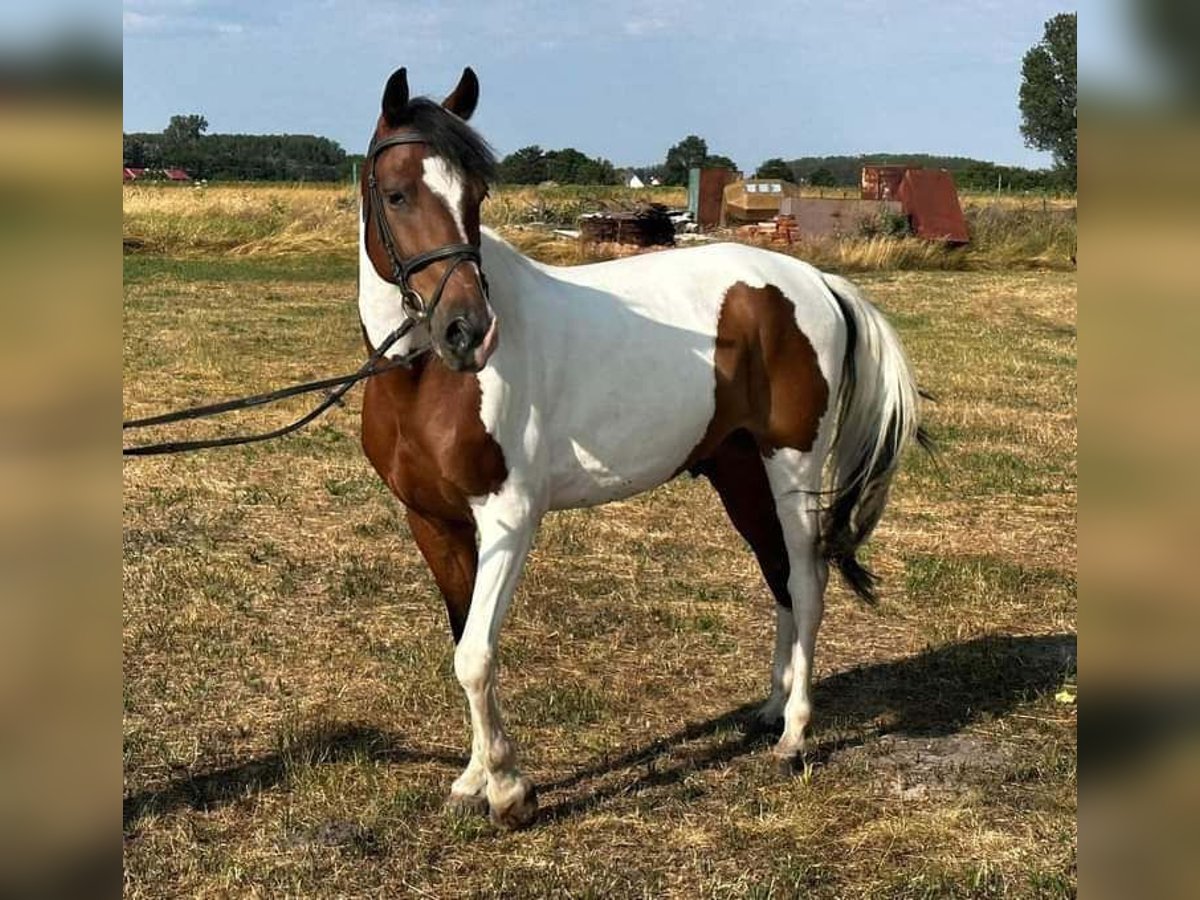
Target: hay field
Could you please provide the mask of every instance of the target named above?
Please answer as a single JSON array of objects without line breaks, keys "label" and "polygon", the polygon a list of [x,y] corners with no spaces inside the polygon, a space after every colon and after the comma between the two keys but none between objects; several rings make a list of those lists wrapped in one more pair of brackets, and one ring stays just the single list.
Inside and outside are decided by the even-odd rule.
[{"label": "hay field", "polygon": [[[856,277],[900,329],[924,386],[940,398],[928,416],[943,449],[937,462],[912,454],[869,555],[884,578],[882,604],[867,609],[834,582],[818,649],[815,723],[805,767],[790,780],[779,777],[747,715],[766,695],[772,638],[772,601],[708,484],[683,478],[633,501],[547,517],[501,640],[502,702],[526,772],[539,784],[542,811],[533,829],[513,835],[444,810],[442,800],[465,759],[470,735],[441,602],[393,503],[358,450],[357,397],[302,434],[273,444],[124,463],[124,848],[126,897],[157,897],[1062,897],[1076,891],[1076,277],[1069,269],[1027,262],[1016,268],[860,272]],[[353,368],[362,357],[354,299],[354,198],[330,189],[214,188],[157,195],[126,189],[125,414],[134,416]],[[253,410],[234,424],[252,430],[284,414]],[[294,222],[310,213],[314,234]]]},{"label": "hay field", "polygon": [[[350,185],[289,185],[255,184],[190,187],[151,185],[125,185],[123,234],[126,251],[189,257],[217,254],[251,256],[355,254],[357,194]],[[1008,270],[1021,268],[1073,270],[1076,241],[1074,203],[1011,196],[965,195],[962,202],[974,240],[967,248],[949,248],[925,241],[882,236],[839,239],[807,237],[792,246],[776,247],[827,268],[845,272],[896,270]],[[553,236],[546,227],[574,227],[580,214],[602,208],[651,201],[677,207],[686,206],[686,192],[680,188],[659,188],[636,191],[617,187],[564,186],[553,188],[498,187],[483,207],[483,220],[523,248],[537,242],[545,258],[564,264],[595,261],[607,251]]]}]

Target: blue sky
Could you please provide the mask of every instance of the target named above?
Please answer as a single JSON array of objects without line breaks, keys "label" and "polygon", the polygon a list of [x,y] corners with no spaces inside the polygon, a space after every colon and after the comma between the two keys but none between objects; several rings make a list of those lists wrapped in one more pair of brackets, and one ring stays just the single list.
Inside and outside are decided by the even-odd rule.
[{"label": "blue sky", "polygon": [[481,102],[473,122],[502,154],[532,143],[549,149],[570,146],[625,166],[663,161],[667,148],[692,132],[705,138],[710,148],[751,169],[767,157],[889,151],[958,154],[1029,166],[1048,165],[1050,158],[1022,146],[1017,99],[1022,54],[1041,37],[1044,20],[1067,8],[1060,0],[906,0],[847,0],[841,3],[767,0],[737,4],[692,0],[612,0],[582,3],[538,0],[407,2],[403,0],[259,0],[124,0],[124,130],[160,131],[173,113],[202,113],[213,132],[314,133],[334,138],[348,150],[361,152],[376,119],[383,82],[395,67],[406,65],[413,91],[441,97],[453,87],[464,64],[474,67],[482,82]]}]

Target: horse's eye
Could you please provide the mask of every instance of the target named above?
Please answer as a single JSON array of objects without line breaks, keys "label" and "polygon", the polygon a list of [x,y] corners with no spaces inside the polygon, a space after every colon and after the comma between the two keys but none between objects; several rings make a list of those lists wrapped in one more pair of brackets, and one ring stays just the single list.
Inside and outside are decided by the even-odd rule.
[{"label": "horse's eye", "polygon": [[406,203],[406,199],[403,193],[399,192],[393,192],[388,194],[387,199],[388,203],[393,206],[401,206]]}]

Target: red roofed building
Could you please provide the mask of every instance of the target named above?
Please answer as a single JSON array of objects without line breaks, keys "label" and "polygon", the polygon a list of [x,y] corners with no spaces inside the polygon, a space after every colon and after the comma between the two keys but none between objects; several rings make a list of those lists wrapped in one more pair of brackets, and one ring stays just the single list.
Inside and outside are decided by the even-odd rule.
[{"label": "red roofed building", "polygon": [[124,166],[123,171],[123,182],[131,182],[141,180],[164,180],[174,182],[189,182],[193,179],[184,169],[176,167],[157,169],[153,169]]}]

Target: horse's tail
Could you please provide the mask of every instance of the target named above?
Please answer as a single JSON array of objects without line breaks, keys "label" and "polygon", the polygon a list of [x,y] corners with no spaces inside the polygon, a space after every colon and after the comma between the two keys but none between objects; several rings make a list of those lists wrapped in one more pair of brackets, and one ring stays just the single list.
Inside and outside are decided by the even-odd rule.
[{"label": "horse's tail", "polygon": [[824,557],[835,566],[858,596],[869,603],[875,603],[877,576],[856,559],[859,547],[870,537],[884,510],[890,485],[904,449],[913,438],[929,450],[932,444],[918,422],[920,392],[896,334],[879,311],[870,304],[852,283],[836,275],[823,276],[846,321],[847,341],[838,401],[837,425],[830,458],[830,502],[824,512],[821,528],[821,546]]}]

